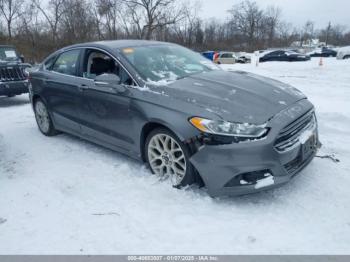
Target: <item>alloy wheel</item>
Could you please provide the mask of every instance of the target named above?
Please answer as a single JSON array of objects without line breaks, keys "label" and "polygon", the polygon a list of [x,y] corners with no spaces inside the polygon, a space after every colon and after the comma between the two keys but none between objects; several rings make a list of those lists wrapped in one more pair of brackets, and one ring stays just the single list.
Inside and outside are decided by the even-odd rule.
[{"label": "alloy wheel", "polygon": [[155,174],[161,178],[169,178],[174,186],[180,185],[186,174],[186,160],[185,155],[182,149],[175,139],[170,136],[166,134],[158,134],[153,136],[150,140],[148,144],[148,158],[150,166],[152,170]]},{"label": "alloy wheel", "polygon": [[50,120],[48,112],[46,108],[46,107],[42,101],[38,101],[35,105],[35,115],[38,125],[40,129],[43,133],[48,133],[50,129]]}]

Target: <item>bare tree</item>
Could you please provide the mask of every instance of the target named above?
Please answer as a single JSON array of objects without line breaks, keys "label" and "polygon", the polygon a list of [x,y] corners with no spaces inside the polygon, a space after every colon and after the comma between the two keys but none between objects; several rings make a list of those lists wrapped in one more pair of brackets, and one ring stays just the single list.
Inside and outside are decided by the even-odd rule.
[{"label": "bare tree", "polygon": [[269,6],[265,11],[263,20],[262,27],[264,27],[267,34],[267,46],[271,47],[274,43],[272,42],[275,40],[276,32],[278,28],[280,22],[281,10],[280,8],[272,6]]},{"label": "bare tree", "polygon": [[231,24],[246,38],[248,46],[251,51],[255,49],[257,45],[258,37],[261,24],[263,17],[263,11],[259,7],[256,2],[246,0],[234,6],[229,12],[231,15]]},{"label": "bare tree", "polygon": [[137,31],[140,38],[151,39],[153,32],[158,29],[174,24],[183,18],[182,15],[182,11],[176,4],[177,0],[123,0],[127,6],[132,19],[132,23],[136,26]]},{"label": "bare tree", "polygon": [[123,4],[122,0],[97,0],[95,1],[97,9],[97,12],[100,17],[100,23],[102,19],[107,32],[107,38],[110,39],[117,39],[118,37],[118,25],[120,21],[124,21],[122,16],[120,15],[123,9]]},{"label": "bare tree", "polygon": [[50,27],[51,31],[52,40],[55,45],[57,45],[58,31],[58,27],[61,19],[66,10],[64,6],[67,0],[50,0],[47,7],[42,6],[42,1],[37,0],[33,0],[33,4],[38,8],[45,18]]},{"label": "bare tree", "polygon": [[12,40],[12,29],[13,21],[17,19],[20,15],[22,12],[22,8],[24,1],[25,0],[0,0],[0,13],[6,21],[7,26],[8,38]]},{"label": "bare tree", "polygon": [[65,45],[70,44],[76,43],[77,41],[84,42],[93,40],[97,38],[96,31],[96,27],[95,20],[93,14],[92,2],[84,0],[76,0],[74,1],[66,1],[64,4],[64,12],[61,19],[62,43]]},{"label": "bare tree", "polygon": [[183,19],[177,23],[174,24],[173,28],[175,33],[177,37],[177,41],[181,43],[185,43],[186,46],[191,47],[195,44],[197,43],[196,38],[196,36],[198,32],[198,27],[200,27],[201,21],[199,17],[199,12],[201,9],[201,4],[198,0],[192,4],[183,7]]},{"label": "bare tree", "polygon": [[310,44],[310,42],[314,37],[314,22],[313,22],[309,20],[309,21],[306,22],[302,30],[301,39],[300,44],[301,46],[306,43],[309,44]]},{"label": "bare tree", "polygon": [[37,18],[37,14],[38,10],[35,8],[33,8],[33,4],[29,1],[24,7],[27,11],[23,13],[20,17],[20,21],[18,25],[18,34],[26,40],[27,45],[24,49],[29,51],[32,62],[35,61],[37,53],[38,53],[37,48],[37,36],[38,36],[40,32],[38,27],[41,27],[41,24],[38,24]]}]

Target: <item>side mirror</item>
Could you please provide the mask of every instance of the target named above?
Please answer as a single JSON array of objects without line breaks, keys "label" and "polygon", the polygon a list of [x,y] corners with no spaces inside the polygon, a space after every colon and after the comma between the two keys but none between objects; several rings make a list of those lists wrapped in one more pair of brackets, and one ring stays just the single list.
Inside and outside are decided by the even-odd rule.
[{"label": "side mirror", "polygon": [[20,55],[20,57],[19,57],[22,63],[26,62],[25,61],[24,55]]},{"label": "side mirror", "polygon": [[96,86],[103,87],[111,87],[115,89],[115,90],[119,92],[123,92],[127,89],[122,85],[121,86],[121,81],[120,77],[114,74],[113,74],[106,73],[95,77],[94,81]]}]

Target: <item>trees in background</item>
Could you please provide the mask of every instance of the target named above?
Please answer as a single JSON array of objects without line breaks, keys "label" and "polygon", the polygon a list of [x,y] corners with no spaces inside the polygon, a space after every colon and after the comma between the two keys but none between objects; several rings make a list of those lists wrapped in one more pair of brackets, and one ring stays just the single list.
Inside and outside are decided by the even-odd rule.
[{"label": "trees in background", "polygon": [[125,13],[130,15],[131,21],[128,21],[130,25],[135,26],[137,35],[138,38],[150,40],[155,32],[164,30],[165,28],[173,25],[182,20],[185,10],[178,5],[179,1],[175,0],[123,0],[126,6],[128,11]]},{"label": "trees in background", "polygon": [[12,37],[12,30],[13,24],[19,17],[22,13],[23,10],[22,7],[24,3],[24,0],[0,0],[0,13],[2,17],[5,21],[6,22],[8,38],[11,39]]},{"label": "trees in background", "polygon": [[252,0],[245,0],[228,10],[228,17],[224,20],[220,19],[201,19],[200,14],[201,6],[199,2],[180,0],[52,0],[45,1],[35,0],[0,0],[0,43],[13,43],[25,55],[30,62],[39,61],[49,53],[63,46],[80,42],[99,40],[120,39],[150,39],[175,42],[199,51],[208,49],[217,50],[251,51],[273,47],[286,47],[297,40],[300,45],[316,38],[333,45],[343,45],[350,44],[350,33],[346,27],[329,23],[328,27],[316,31],[313,21],[307,21],[303,27],[299,29],[283,21],[281,8],[271,6],[264,9]]}]

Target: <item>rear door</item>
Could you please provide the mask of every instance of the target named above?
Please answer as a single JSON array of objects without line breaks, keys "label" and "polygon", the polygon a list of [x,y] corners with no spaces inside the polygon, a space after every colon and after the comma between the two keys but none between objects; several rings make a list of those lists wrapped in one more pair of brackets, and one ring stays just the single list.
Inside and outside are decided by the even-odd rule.
[{"label": "rear door", "polygon": [[58,55],[53,63],[44,73],[43,78],[44,88],[43,95],[45,99],[54,120],[56,127],[64,131],[80,134],[79,116],[79,104],[81,104],[81,96],[80,85],[78,75],[80,57],[82,53],[82,49],[72,49],[64,52]]}]

